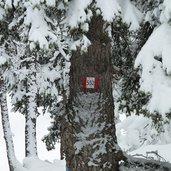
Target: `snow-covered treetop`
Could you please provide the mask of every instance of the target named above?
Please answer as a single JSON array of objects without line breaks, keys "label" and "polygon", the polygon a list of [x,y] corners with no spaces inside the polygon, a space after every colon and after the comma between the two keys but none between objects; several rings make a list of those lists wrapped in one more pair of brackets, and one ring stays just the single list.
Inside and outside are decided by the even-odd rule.
[{"label": "snow-covered treetop", "polygon": [[[79,0],[72,0],[65,4],[65,10],[66,14],[65,18],[63,22],[68,29],[74,31],[72,30],[76,30],[76,34],[77,34],[74,39],[71,38],[71,40],[69,44],[70,50],[76,50],[80,46],[82,51],[86,51],[87,48],[91,43],[87,37],[85,33],[89,31],[89,24],[93,16],[97,15],[95,16],[101,15],[104,21],[109,26],[107,29],[110,36],[110,25],[118,16],[122,18],[124,22],[125,22],[129,25],[131,30],[137,30],[142,20],[143,15],[142,14],[138,9],[138,8],[133,5],[130,0],[106,0],[108,1],[100,0],[83,0],[85,1]],[[72,31],[72,35],[71,37],[74,35]],[[79,36],[78,34],[79,31]]]},{"label": "snow-covered treetop", "polygon": [[40,10],[37,8],[33,8],[32,4],[30,2],[27,7],[26,16],[24,22],[25,25],[29,26],[29,25],[31,26],[29,32],[28,38],[30,42],[30,47],[31,49],[35,48],[35,43],[37,43],[38,42],[41,49],[46,48],[44,49],[48,49],[50,43],[57,42],[57,37],[53,32],[49,26],[47,22],[53,23],[53,21],[50,21],[50,19],[46,17],[44,10],[40,9]]},{"label": "snow-covered treetop", "polygon": [[[27,42],[29,40],[30,49],[33,50],[38,46],[42,49],[47,50],[51,44],[55,43],[59,45],[59,30],[58,26],[60,24],[64,24],[71,29],[80,28],[83,32],[87,32],[89,29],[89,22],[93,15],[101,15],[106,22],[111,23],[116,16],[121,16],[126,23],[131,26],[130,29],[135,30],[138,28],[140,23],[142,19],[142,15],[140,11],[128,0],[126,2],[123,0],[110,0],[106,1],[100,0],[83,0],[85,1],[79,0],[64,1],[48,0],[21,0],[23,1],[17,0],[6,0],[4,5],[4,9],[8,9],[10,8],[14,10],[15,14],[13,19],[8,28],[12,28],[17,25],[19,32],[21,32],[20,37]],[[60,23],[58,20],[60,16],[53,17],[49,17],[47,13],[47,9],[52,7],[57,9],[55,10],[64,10],[66,15],[62,16],[64,20]],[[83,49],[90,44],[85,35],[80,38],[79,42],[74,42],[77,44],[81,44],[83,47]],[[2,18],[3,12],[3,7],[2,10],[0,8],[0,18]],[[75,49],[74,47],[78,45],[74,45],[71,49]]]},{"label": "snow-covered treetop", "polygon": [[48,50],[50,45],[54,43],[59,43],[58,34],[59,30],[57,26],[57,21],[55,21],[54,17],[53,19],[48,16],[46,12],[46,10],[52,7],[55,7],[56,3],[56,0],[29,0],[31,1],[23,0],[21,1],[17,0],[11,1],[13,0],[7,0],[4,5],[5,9],[11,8],[14,10],[15,14],[13,19],[9,26],[9,29],[13,29],[12,28],[17,26],[21,40],[24,41],[28,42],[30,44],[30,48],[31,50],[35,49],[36,46],[39,46],[40,49]]},{"label": "snow-covered treetop", "polygon": [[[94,3],[93,4],[93,0],[83,0],[85,1],[79,0],[73,0],[68,4],[69,8],[67,16],[67,21],[68,25],[72,28],[76,28],[78,27],[80,23],[84,23],[89,21],[93,14],[93,11],[91,10],[96,9],[97,11],[95,12],[99,12],[102,15],[104,20],[109,21],[109,22],[113,20],[114,16],[114,15],[118,15],[120,10],[120,7],[117,1],[118,0],[107,0],[109,1],[98,0]],[[98,9],[100,10],[97,10]]]},{"label": "snow-covered treetop", "polygon": [[[68,7],[67,17],[66,21],[71,28],[78,28],[80,24],[88,22],[91,18],[94,12],[98,15],[102,15],[103,19],[108,22],[112,22],[115,17],[119,15],[121,15],[123,19],[123,21],[129,24],[131,24],[132,29],[137,29],[142,19],[142,15],[140,11],[128,0],[126,2],[123,0],[107,0],[109,1],[99,0],[94,1],[92,0],[83,0],[85,1],[79,0],[74,0],[69,2]],[[82,28],[85,28],[85,31],[87,31],[87,26],[86,26]]]}]

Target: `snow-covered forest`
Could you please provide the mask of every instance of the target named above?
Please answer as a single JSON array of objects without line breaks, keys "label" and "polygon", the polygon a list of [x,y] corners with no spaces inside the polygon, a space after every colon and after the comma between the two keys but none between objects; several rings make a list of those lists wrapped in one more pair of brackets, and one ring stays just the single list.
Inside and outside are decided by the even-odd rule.
[{"label": "snow-covered forest", "polygon": [[[7,156],[9,171],[60,171],[64,170],[75,171],[102,171],[171,170],[171,156],[169,152],[171,145],[171,30],[171,0],[63,0],[0,0],[0,96],[2,128],[3,135],[0,140],[5,142]],[[60,155],[61,161],[48,159],[46,161],[40,160],[40,153],[43,142],[49,152],[60,146],[56,152],[56,159]],[[17,150],[14,126],[19,119],[21,123],[22,137],[18,141],[23,141],[24,151]],[[18,159],[20,153],[24,153],[23,162]]]}]

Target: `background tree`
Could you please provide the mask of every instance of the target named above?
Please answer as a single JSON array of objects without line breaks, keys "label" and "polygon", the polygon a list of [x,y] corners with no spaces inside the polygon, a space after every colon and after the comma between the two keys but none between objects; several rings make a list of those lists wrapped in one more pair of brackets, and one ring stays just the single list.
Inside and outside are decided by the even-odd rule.
[{"label": "background tree", "polygon": [[0,94],[1,114],[2,122],[4,137],[6,145],[7,155],[9,166],[9,170],[11,171],[15,171],[17,168],[17,160],[15,156],[15,152],[14,147],[11,128],[10,125],[8,109],[7,104],[7,97],[8,89],[7,84],[5,79],[5,75],[6,71],[10,67],[9,58],[10,58],[6,52],[5,50],[7,47],[8,42],[9,44],[9,33],[7,19],[10,18],[11,13],[10,9],[8,12],[8,9],[5,9],[5,3],[2,1],[0,1],[0,12],[1,10],[0,19],[0,28],[1,26],[0,35]]},{"label": "background tree", "polygon": [[[7,89],[4,78],[3,73],[4,73],[3,69],[6,68],[6,64],[2,64],[1,62],[1,67],[0,72],[1,70],[0,85],[0,97],[1,111],[2,123],[4,135],[5,143],[6,143],[7,155],[9,166],[9,170],[11,171],[15,171],[16,167],[16,159],[15,155],[13,142],[11,129],[10,126],[8,111],[7,102]],[[4,53],[2,58],[2,55],[1,57],[1,61],[3,57],[4,59]],[[2,51],[1,52],[2,54]]]},{"label": "background tree", "polygon": [[[47,1],[42,3],[38,1],[19,1],[9,1],[5,3],[5,7],[12,11],[12,15],[7,21],[7,26],[9,30],[11,38],[7,45],[5,51],[9,54],[11,67],[6,71],[5,78],[7,81],[8,90],[12,92],[11,93],[12,103],[15,111],[19,111],[25,115],[25,140],[26,156],[37,156],[36,131],[36,121],[39,114],[37,109],[40,106],[48,107],[51,104],[53,100],[56,100],[61,91],[63,86],[60,78],[64,77],[62,69],[64,64],[67,57],[63,49],[63,46],[61,42],[60,28],[58,26],[58,18],[55,18],[56,14],[55,13],[51,13],[48,11],[55,11],[54,8],[57,2],[53,1]],[[48,99],[52,99],[49,102]]]},{"label": "background tree", "polygon": [[[164,123],[167,119],[165,118],[170,118],[170,104],[166,103],[169,93],[169,79],[170,81],[169,72],[169,56],[168,58],[169,50],[169,41],[170,37],[168,36],[170,31],[170,26],[169,21],[170,17],[169,10],[170,12],[169,5],[170,5],[168,1],[163,1],[163,2],[160,6],[161,10],[160,15],[160,19],[161,25],[157,27],[153,33],[142,48],[137,58],[135,63],[136,67],[140,65],[142,70],[141,77],[141,88],[144,92],[152,94],[151,95],[151,97],[149,101],[148,107],[147,107],[151,114],[153,112],[159,115],[157,117],[159,121],[164,121]],[[159,94],[159,89],[161,90],[165,90],[163,93]],[[150,51],[150,46],[153,47]],[[144,66],[148,63],[146,67]],[[148,79],[148,84],[147,82]]]},{"label": "background tree", "polygon": [[[131,113],[139,114],[143,114],[146,116],[150,117],[150,115],[146,108],[147,104],[149,100],[150,96],[149,94],[145,94],[144,92],[140,90],[140,86],[139,82],[140,78],[138,72],[134,67],[134,63],[137,55],[140,50],[149,37],[153,31],[154,27],[159,24],[159,10],[161,1],[151,1],[149,2],[145,1],[138,2],[140,1],[131,1],[138,9],[139,17],[140,15],[139,23],[139,27],[132,27],[135,19],[132,19],[132,22],[130,23],[124,21],[124,16],[118,20],[115,21],[113,25],[113,39],[114,43],[113,54],[114,74],[115,80],[114,84],[117,91],[119,91],[119,95],[115,90],[116,99],[117,104],[118,108],[118,111],[126,113],[127,115],[131,115]],[[129,10],[127,13],[131,13]],[[131,9],[131,7],[128,8]],[[125,13],[122,14],[125,15]],[[136,17],[136,15],[133,16]]]},{"label": "background tree", "polygon": [[[3,44],[5,48],[5,52],[9,57],[9,68],[3,73],[7,88],[11,93],[12,102],[15,111],[19,111],[25,115],[26,121],[25,133],[26,149],[26,157],[37,156],[36,133],[36,121],[39,114],[37,110],[39,106],[48,107],[54,121],[49,134],[44,139],[49,149],[54,148],[54,144],[59,137],[61,140],[61,150],[62,158],[66,158],[67,164],[71,170],[119,170],[119,161],[126,160],[117,144],[117,139],[115,133],[114,101],[112,96],[113,90],[112,83],[118,74],[119,80],[117,84],[121,82],[122,93],[120,98],[115,97],[121,104],[121,109],[126,108],[126,113],[137,112],[147,112],[141,107],[146,107],[148,101],[152,99],[154,93],[149,88],[147,92],[152,96],[145,96],[139,89],[137,70],[133,69],[134,60],[137,53],[153,30],[153,27],[159,25],[158,21],[151,24],[147,14],[143,22],[143,16],[140,11],[147,6],[152,16],[161,16],[161,20],[169,19],[169,15],[167,7],[169,2],[164,1],[165,8],[160,1],[149,4],[141,4],[138,9],[133,5],[138,5],[133,1],[126,1],[108,0],[107,2],[99,0],[87,0],[41,1],[43,0],[31,1],[23,0],[21,1],[16,0],[12,1],[5,1],[4,8],[9,10],[10,14],[6,20],[9,33],[7,41]],[[90,89],[84,89],[81,84],[83,77],[93,77],[99,80],[99,85],[98,90]],[[162,49],[155,57],[150,66],[160,67],[155,62],[159,62],[163,64],[164,57],[160,58]],[[148,46],[145,45],[139,55],[136,64],[143,66],[144,56],[143,49],[145,49],[149,52]],[[163,9],[163,13],[154,13],[154,8],[157,9],[157,4]],[[146,66],[145,73],[151,78],[149,72],[156,71],[154,67],[150,70]],[[170,72],[168,64],[164,63],[165,73],[169,75]],[[140,36],[133,31],[139,29],[141,21],[143,23],[140,32]],[[169,28],[165,24],[164,29],[168,33]],[[162,113],[160,109],[151,111],[153,112]],[[171,41],[166,38],[166,42]],[[144,83],[140,86],[143,88]],[[126,103],[122,104],[125,99]]]}]

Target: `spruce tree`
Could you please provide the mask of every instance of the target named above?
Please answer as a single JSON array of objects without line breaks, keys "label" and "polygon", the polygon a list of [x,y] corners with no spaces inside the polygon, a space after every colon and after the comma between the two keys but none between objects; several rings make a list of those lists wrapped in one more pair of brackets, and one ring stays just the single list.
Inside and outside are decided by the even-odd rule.
[{"label": "spruce tree", "polygon": [[8,88],[11,93],[12,102],[14,111],[19,111],[25,115],[25,144],[26,156],[37,156],[36,130],[36,121],[39,114],[37,110],[39,106],[43,106],[45,108],[55,101],[62,90],[63,85],[62,84],[61,77],[63,77],[62,66],[67,58],[64,50],[64,46],[61,41],[60,29],[62,29],[58,27],[58,22],[57,13],[52,13],[57,2],[53,1],[40,2],[38,1],[14,1],[8,4],[8,8],[14,12],[11,18],[8,22],[8,27],[11,33],[11,39],[7,49],[6,48],[7,53],[11,56],[10,61],[11,66],[8,71],[6,77]]},{"label": "spruce tree", "polygon": [[[104,11],[102,4],[99,1],[97,4],[92,1],[84,1],[80,6],[75,1],[71,1],[65,4],[69,8],[66,11],[66,25],[69,29],[70,37],[68,44],[70,48],[71,56],[70,62],[71,62],[69,78],[69,94],[64,94],[62,101],[58,103],[59,109],[61,115],[53,117],[56,119],[53,125],[50,129],[50,134],[43,139],[47,144],[49,149],[54,148],[53,143],[57,138],[61,138],[61,156],[66,158],[67,165],[71,171],[74,170],[118,170],[119,168],[118,162],[123,158],[120,148],[118,147],[115,133],[114,112],[114,106],[112,92],[112,66],[111,45],[111,41],[107,31],[114,17],[114,14],[119,14],[119,6],[116,1],[110,1],[111,5],[110,14]],[[82,85],[82,81],[84,77],[95,77],[99,79],[99,90],[89,89],[84,89]]]},{"label": "spruce tree", "polygon": [[6,146],[7,156],[9,166],[9,170],[12,171],[16,171],[17,167],[17,160],[15,154],[14,145],[12,135],[13,137],[9,119],[9,115],[7,103],[7,94],[9,93],[7,81],[6,83],[6,75],[10,67],[10,63],[9,61],[10,57],[6,51],[7,48],[10,41],[10,33],[8,29],[8,19],[11,19],[12,11],[8,9],[5,9],[5,3],[2,1],[0,1],[0,12],[1,10],[0,19],[0,28],[1,26],[0,35],[0,102],[2,123],[4,136]]}]

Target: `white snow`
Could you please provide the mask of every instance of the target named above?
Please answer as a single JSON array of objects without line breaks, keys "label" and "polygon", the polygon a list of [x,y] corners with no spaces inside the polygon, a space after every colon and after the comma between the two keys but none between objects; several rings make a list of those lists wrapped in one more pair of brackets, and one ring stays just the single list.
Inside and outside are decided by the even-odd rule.
[{"label": "white snow", "polygon": [[[60,162],[59,160],[60,156],[60,146],[58,143],[56,146],[56,150],[48,151],[47,152],[45,144],[40,140],[49,132],[48,131],[47,129],[50,125],[51,120],[48,113],[43,114],[45,115],[41,115],[38,117],[37,126],[37,139],[38,151],[38,155],[40,159],[41,164],[44,160],[52,162],[51,163],[52,167],[56,167],[56,171],[62,171],[61,167],[62,168],[65,162],[64,161]],[[16,157],[20,163],[17,163],[18,169],[20,168],[22,170],[16,170],[19,171],[38,171],[38,169],[36,170],[24,170],[22,164],[25,154],[25,144],[24,137],[25,135],[24,130],[25,124],[25,120],[23,115],[19,113],[15,113],[11,112],[11,107],[10,102],[8,99],[8,103],[10,114],[11,129],[13,134],[14,145],[16,154]],[[0,150],[1,151],[0,156],[1,162],[0,167],[0,171],[9,171],[7,159],[6,154],[6,149],[3,134],[1,122],[0,123],[0,145],[1,143]],[[41,112],[41,109],[39,109],[39,112]],[[46,170],[40,170],[43,171],[48,171]],[[0,116],[0,121],[1,119],[1,114]],[[48,162],[45,162],[45,166],[46,164]],[[33,167],[35,166],[30,166]]]},{"label": "white snow", "polygon": [[[170,76],[171,72],[171,56],[170,58],[171,50],[171,27],[168,23],[164,23],[154,31],[139,53],[135,62],[135,67],[141,66],[142,68],[141,81],[141,89],[146,92],[150,92],[152,95],[148,108],[150,112],[158,111],[160,113],[164,115],[165,113],[170,112],[171,107],[170,103],[171,99],[171,80]],[[155,59],[158,58],[163,61],[161,62]]]},{"label": "white snow", "polygon": [[135,7],[129,0],[125,1],[126,0],[120,0],[119,2],[120,4],[122,13],[121,14],[123,21],[127,23],[129,26],[130,24],[130,29],[133,30],[137,30],[139,28],[139,24],[140,24],[143,18],[143,14],[138,10],[139,9]]},{"label": "white snow", "polygon": [[[164,115],[171,110],[171,56],[171,26],[165,23],[158,27],[154,32],[141,50],[136,60],[135,67],[141,66],[142,70],[141,89],[148,93],[152,94],[148,107],[151,112],[157,111]],[[171,154],[168,152],[171,147],[171,124],[169,123],[163,126],[164,131],[159,134],[154,127],[151,120],[143,117],[144,116],[133,116],[129,117],[117,124],[117,131],[118,141],[123,150],[127,151],[131,154],[142,154],[146,156],[148,152],[155,151],[167,161],[171,162]],[[57,150],[49,152],[45,149],[45,144],[40,140],[47,132],[47,128],[50,124],[50,119],[48,114],[38,116],[37,132],[38,146],[38,157],[24,159],[24,122],[24,116],[18,113],[14,113],[10,112],[11,127],[13,131],[13,134],[16,156],[20,163],[17,163],[18,169],[17,171],[62,171],[66,170],[65,165],[65,161],[54,160],[55,158],[59,158],[59,147],[58,145]],[[27,10],[25,14],[24,23],[27,28],[26,30],[29,37],[28,38],[31,43],[29,48],[34,49],[38,42],[41,49],[48,49],[50,42],[58,42],[57,38],[47,23],[55,24],[49,19],[48,20],[43,8],[39,9],[36,4],[43,4],[45,0],[31,0],[24,3]],[[94,9],[99,9],[99,13],[102,14],[104,20],[111,22],[114,17],[121,14],[123,21],[130,25],[130,29],[136,30],[142,20],[142,13],[132,4],[130,0],[124,1],[126,0],[96,0],[94,4]],[[87,9],[93,1],[91,0],[73,0],[72,3],[65,0],[65,3],[69,3],[69,9],[67,19],[66,21],[71,28],[79,27],[80,22],[82,30],[87,32],[89,28],[88,23],[93,14],[92,13],[91,9]],[[104,128],[104,124],[98,127],[91,124],[91,108],[94,112],[95,104],[90,107],[86,105],[83,109],[82,115],[78,116],[87,120],[89,125],[83,129],[81,133],[77,135],[81,140],[74,144],[78,153],[82,149],[83,145],[82,141],[83,140],[92,133],[100,130]],[[1,161],[0,168],[1,171],[8,171],[5,147],[3,137],[2,129],[0,126],[0,157]],[[48,77],[52,82],[57,78],[61,77],[58,68],[50,71],[48,67],[41,73],[37,75],[41,77],[39,78],[46,80]],[[171,0],[164,0],[163,5],[163,11],[160,17],[161,22],[166,22],[170,20],[171,16]],[[74,49],[78,46],[82,45],[82,50],[85,50],[91,44],[87,37],[83,35],[81,39],[71,44],[71,48]],[[68,62],[63,73],[64,81],[68,85],[68,74],[70,63]],[[15,71],[21,76],[17,79],[21,80],[28,74],[28,70],[22,68],[22,70]],[[12,0],[5,0],[5,8],[12,8]],[[46,5],[49,6],[55,6],[56,0],[46,0]],[[6,56],[0,55],[0,65],[4,64],[7,60]],[[105,146],[98,151],[93,155],[98,155],[101,153],[105,153]],[[0,7],[0,20],[3,19],[4,9]],[[51,87],[50,93],[54,95],[57,91],[55,87]],[[60,52],[67,58],[66,54],[60,46],[59,47]],[[14,4],[16,7],[20,0],[14,0]],[[94,142],[84,141],[85,144],[91,144]],[[90,113],[87,113],[86,107],[90,109]],[[157,9],[153,12],[157,15]],[[147,14],[145,18],[151,18]],[[13,21],[12,25],[16,24],[16,21]],[[100,139],[94,139],[94,141],[100,141]],[[22,95],[17,93],[18,96],[22,97]],[[103,139],[107,140],[108,136]],[[12,77],[11,75],[11,80],[14,82]],[[49,85],[44,85],[44,88]],[[95,164],[90,162],[90,165]]]},{"label": "white snow", "polygon": [[6,63],[7,61],[7,60],[4,56],[0,56],[0,65],[2,65]]},{"label": "white snow", "polygon": [[[66,171],[65,162],[66,161],[54,160],[59,154],[59,149],[50,153],[45,150],[45,145],[40,140],[43,135],[47,133],[47,126],[49,123],[47,115],[40,117],[38,127],[38,147],[39,155],[41,159],[36,158],[38,157],[29,158],[25,158],[23,162],[22,161],[24,157],[24,131],[22,127],[24,127],[24,118],[21,114],[19,117],[12,116],[14,113],[11,115],[12,122],[12,128],[15,132],[14,131],[15,148],[17,152],[16,154],[19,160],[22,164],[18,164],[18,171]],[[117,131],[118,139],[119,143],[123,150],[127,150],[130,145],[136,144],[137,135],[139,135],[143,132],[147,133],[147,136],[150,136],[150,127],[147,128],[149,129],[143,128],[150,123],[147,118],[143,118],[143,116],[131,116],[130,118],[124,119],[121,123],[117,124]],[[163,142],[153,145],[145,144],[141,147],[135,150],[128,153],[132,155],[138,154],[139,155],[143,155],[146,157],[152,157],[157,160],[157,156],[153,154],[154,150],[160,156],[167,161],[171,162],[171,155],[168,151],[171,147],[171,139],[167,142],[165,142],[166,137],[170,138],[170,134],[163,136],[158,137]],[[1,151],[0,155],[1,161],[0,170],[8,171],[7,162],[5,158],[5,151],[2,150],[6,148],[5,147],[3,141],[3,137],[0,137],[1,145]],[[0,131],[2,131],[1,129],[0,127]],[[148,139],[150,138],[144,137]]]},{"label": "white snow", "polygon": [[118,4],[117,0],[106,0],[108,1],[100,0],[96,0],[97,5],[96,3],[97,8],[101,9],[101,12],[104,20],[109,22],[113,22],[112,21],[116,15],[119,15],[119,11],[121,11],[120,5]]},{"label": "white snow", "polygon": [[56,2],[55,0],[46,0],[46,4],[49,6],[55,6]]},{"label": "white snow", "polygon": [[35,43],[38,43],[41,49],[46,48],[44,49],[48,49],[49,45],[49,41],[47,39],[49,36],[50,40],[57,41],[57,39],[55,35],[50,31],[46,21],[45,20],[45,15],[43,10],[39,10],[38,8],[33,8],[32,6],[28,6],[27,9],[26,15],[24,23],[29,26],[30,24],[31,26],[29,33],[29,41],[33,43],[30,44],[30,48],[33,49],[34,49],[35,45]]},{"label": "white snow", "polygon": [[[171,162],[171,155],[169,150],[171,149],[171,122],[170,122],[163,127],[163,131],[159,133],[156,130],[150,119],[145,117],[142,115],[139,116],[133,115],[125,118],[124,114],[122,114],[120,120],[122,120],[122,122],[118,123],[116,127],[117,136],[118,138],[118,142],[123,151],[127,152],[128,154],[133,155],[136,157],[144,158],[148,158],[149,160],[153,159],[166,162]],[[129,169],[132,171],[134,171],[134,169]]]},{"label": "white snow", "polygon": [[[9,57],[4,51],[4,48],[2,47],[0,47],[0,66],[4,64],[8,61]],[[1,39],[1,38],[0,37],[0,39]]]},{"label": "white snow", "polygon": [[121,148],[125,151],[130,152],[139,148],[143,146],[152,145],[160,145],[171,144],[171,122],[170,122],[167,124],[165,124],[161,127],[162,131],[161,130],[159,134],[151,119],[143,116],[144,115],[138,115],[140,116],[134,115],[127,117],[121,122],[116,125],[118,141]]},{"label": "white snow", "polygon": [[84,23],[87,19],[85,10],[87,7],[92,1],[93,0],[73,0],[72,3],[69,4],[69,8],[67,20],[66,21],[71,28],[77,28],[79,23]]},{"label": "white snow", "polygon": [[[129,151],[129,154],[135,155],[136,154],[141,154],[147,156],[147,152],[157,151],[159,155],[167,161],[171,162],[171,155],[168,151],[168,149],[171,149],[171,124],[166,125],[163,134],[162,132],[159,136],[156,131],[152,126],[150,120],[142,116],[132,116],[127,118],[123,115],[121,115],[122,122],[117,124],[117,133],[119,145],[121,146],[124,151]],[[37,133],[38,145],[38,151],[40,159],[36,158],[26,158],[23,162],[24,154],[24,116],[18,113],[11,113],[10,115],[11,123],[11,127],[13,131],[14,141],[15,146],[16,156],[20,163],[18,163],[18,171],[65,171],[66,169],[65,165],[65,161],[55,160],[55,158],[59,158],[59,147],[55,147],[58,149],[53,151],[47,152],[45,148],[45,144],[40,140],[47,132],[47,128],[50,124],[50,119],[47,114],[38,117]],[[0,155],[1,161],[0,170],[4,171],[8,171],[7,161],[5,151],[5,146],[3,138],[2,128],[0,126],[0,140],[1,144],[0,148],[1,152]],[[82,137],[87,136],[94,130],[86,129],[82,132],[85,132],[85,135],[79,135]],[[152,153],[148,153],[148,157],[153,157],[157,160],[157,156]],[[81,150],[82,144],[77,144],[77,150]],[[83,115],[80,117],[87,117],[87,115]],[[14,116],[18,114],[18,117]],[[140,141],[144,139],[144,142]],[[155,145],[149,145],[153,143]],[[129,148],[132,146],[133,148]]]},{"label": "white snow", "polygon": [[[77,135],[76,133],[77,141],[74,145],[75,149],[76,149],[76,153],[79,153],[82,149],[84,146],[93,145],[94,145],[94,149],[96,145],[99,145],[101,148],[97,150],[97,151],[93,153],[93,157],[91,157],[96,159],[99,154],[107,153],[106,152],[106,148],[105,146],[107,142],[111,137],[108,135],[104,135],[104,137],[99,137],[94,139],[90,141],[88,137],[95,133],[100,132],[104,129],[106,125],[105,123],[101,123],[101,125],[98,124],[97,125],[95,120],[96,118],[94,114],[94,111],[96,111],[97,115],[100,113],[98,108],[97,106],[97,102],[100,101],[98,93],[90,94],[92,93],[88,93],[86,94],[82,94],[78,97],[81,99],[80,102],[80,106],[76,107],[75,106],[75,111],[79,111],[78,112],[75,118],[76,118],[75,122],[85,121],[81,124],[85,124],[84,125],[81,129],[81,130]],[[92,125],[92,120],[94,120],[94,122]],[[91,164],[93,163],[92,161]]]},{"label": "white snow", "polygon": [[30,0],[30,3],[34,6],[38,5],[43,2],[45,1],[43,0]]},{"label": "white snow", "polygon": [[5,3],[5,8],[7,8],[7,9],[12,7],[12,0],[6,0]]},{"label": "white snow", "polygon": [[[123,21],[131,25],[130,29],[135,30],[139,28],[139,25],[142,20],[143,14],[128,0],[127,1],[123,0],[118,1],[116,0],[110,0],[106,1],[102,0],[96,0],[96,3],[94,4],[96,9],[99,9],[99,13],[97,14],[101,14],[104,20],[110,22],[112,22],[115,17],[121,14]],[[85,23],[90,20],[90,19],[92,16],[92,12],[89,11],[91,10],[87,10],[88,12],[86,13],[85,9],[89,8],[88,7],[92,2],[92,0],[83,0],[85,1],[79,0],[74,0],[73,2],[69,4],[69,9],[66,21],[71,28],[78,28],[80,22],[81,23]]]},{"label": "white snow", "polygon": [[65,161],[54,160],[53,163],[47,161],[43,161],[39,159],[36,157],[33,157],[29,158],[25,158],[23,162],[24,170],[25,171],[64,171],[67,169],[65,168],[66,164]]},{"label": "white snow", "polygon": [[72,41],[70,44],[70,48],[69,46],[70,50],[75,50],[78,48],[76,47],[81,47],[82,52],[83,51],[86,51],[89,45],[91,45],[91,43],[89,39],[84,35],[80,38],[80,39],[76,41]]},{"label": "white snow", "polygon": [[140,148],[130,153],[132,155],[141,154],[147,157],[152,157],[157,160],[157,156],[152,153],[149,152],[157,152],[158,154],[159,155],[168,162],[171,162],[171,154],[167,151],[169,151],[170,148],[171,150],[171,144],[167,144],[163,145],[148,145]]},{"label": "white snow", "polygon": [[5,13],[5,11],[1,6],[0,8],[0,20],[2,20]]},{"label": "white snow", "polygon": [[165,8],[163,12],[164,15],[166,19],[166,21],[170,21],[169,20],[171,17],[171,1],[169,0],[164,0],[163,4]]}]

